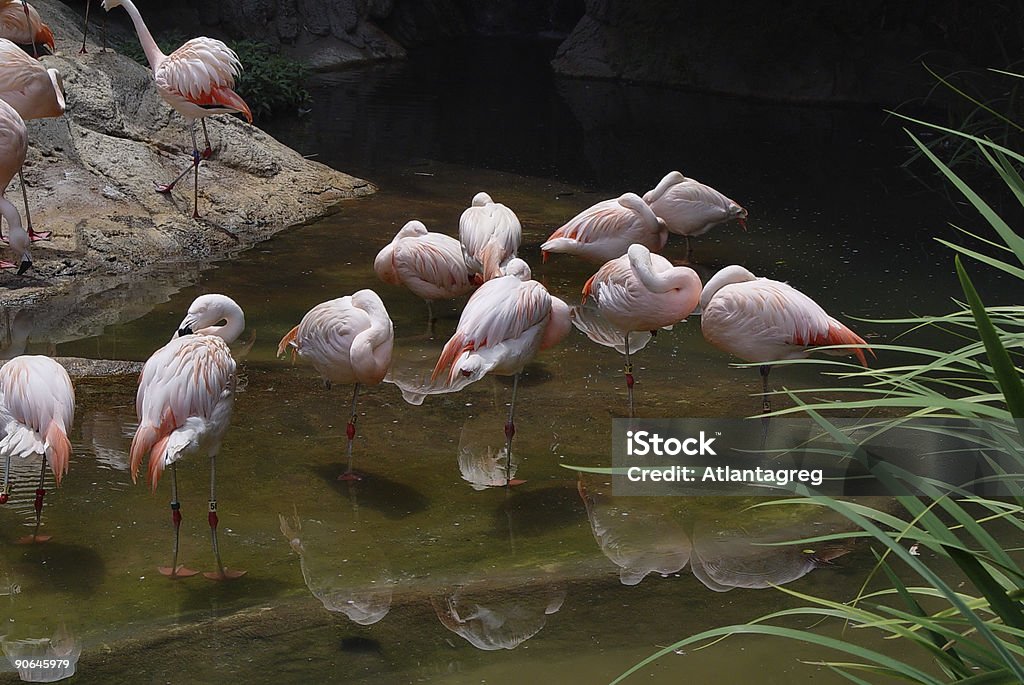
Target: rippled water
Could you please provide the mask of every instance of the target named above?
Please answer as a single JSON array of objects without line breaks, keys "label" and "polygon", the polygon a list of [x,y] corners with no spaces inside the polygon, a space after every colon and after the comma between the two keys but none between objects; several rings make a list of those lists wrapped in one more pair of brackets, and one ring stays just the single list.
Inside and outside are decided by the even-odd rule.
[{"label": "rippled water", "polygon": [[[45,545],[14,546],[31,522],[37,463],[16,464],[15,497],[0,512],[0,635],[9,658],[31,648],[64,655],[80,648],[82,680],[182,681],[373,682],[603,682],[673,640],[722,623],[748,620],[788,604],[769,581],[844,600],[855,593],[872,561],[867,549],[824,550],[756,545],[833,530],[840,523],[803,512],[750,513],[735,499],[615,499],[599,479],[579,480],[561,464],[605,465],[608,459],[611,419],[626,412],[620,357],[577,334],[530,366],[520,386],[515,447],[524,484],[510,491],[472,487],[500,449],[511,383],[489,377],[463,391],[410,407],[393,384],[369,388],[361,398],[355,459],[365,481],[341,484],[349,389],[325,390],[311,368],[274,359],[277,341],[313,304],[369,286],[380,292],[394,320],[400,368],[429,368],[456,323],[462,300],[434,307],[441,317],[433,336],[427,330],[425,305],[409,292],[376,282],[371,259],[407,220],[418,217],[432,229],[455,234],[459,215],[479,189],[515,209],[525,227],[522,254],[552,291],[573,303],[593,267],[563,256],[540,265],[538,244],[584,206],[629,190],[643,193],[673,167],[720,189],[750,210],[749,231],[723,226],[695,242],[695,267],[704,279],[729,262],[793,283],[871,340],[886,340],[891,329],[851,319],[944,311],[956,290],[948,253],[933,241],[950,220],[972,225],[954,204],[896,168],[905,156],[902,133],[878,111],[789,108],[637,86],[552,79],[544,68],[547,46],[500,41],[488,45],[458,44],[413,55],[408,62],[342,72],[316,81],[314,110],[303,118],[273,123],[274,133],[306,154],[377,183],[382,191],[309,226],[294,228],[226,263],[202,265],[195,282],[170,295],[143,288],[102,335],[77,339],[45,324],[45,312],[4,312],[3,337],[34,352],[140,361],[165,342],[198,292],[224,292],[245,309],[248,327],[238,350],[244,382],[218,464],[222,549],[226,563],[249,574],[229,585],[197,578],[170,583],[155,568],[169,563],[171,539],[166,484],[156,496],[131,483],[125,466],[134,419],[135,377],[79,381],[73,464],[62,488],[49,488],[44,516]],[[759,376],[704,343],[696,320],[660,335],[637,355],[637,411],[644,416],[744,416],[758,411]],[[811,650],[764,640],[734,639],[713,648],[664,659],[640,677],[648,682],[737,682],[838,682],[829,672],[796,661],[822,658]],[[204,571],[213,566],[205,520],[208,464],[196,458],[179,468],[184,561]],[[814,369],[802,366],[773,373],[774,386],[812,387],[821,381]],[[1013,295],[998,279],[980,279],[994,300]],[[0,659],[0,683],[17,679]],[[672,240],[666,254],[682,258],[683,245]]]}]

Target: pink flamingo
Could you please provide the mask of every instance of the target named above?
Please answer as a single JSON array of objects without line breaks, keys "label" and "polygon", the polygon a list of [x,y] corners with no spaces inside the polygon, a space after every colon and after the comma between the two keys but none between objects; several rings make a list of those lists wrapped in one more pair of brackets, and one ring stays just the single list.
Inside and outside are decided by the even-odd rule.
[{"label": "pink flamingo", "polygon": [[545,262],[549,253],[564,253],[577,255],[587,260],[602,263],[624,255],[631,244],[637,243],[643,245],[653,252],[659,252],[666,244],[668,233],[665,224],[636,193],[626,193],[618,198],[602,201],[581,212],[550,235],[541,248]]},{"label": "pink flamingo", "polygon": [[657,216],[665,221],[668,232],[685,236],[688,258],[693,254],[689,237],[702,235],[715,226],[734,219],[744,228],[747,212],[744,208],[718,191],[693,179],[687,178],[677,171],[672,171],[665,176],[654,189],[647,192],[643,197]]},{"label": "pink flamingo", "polygon": [[[61,116],[66,111],[62,77],[58,70],[46,67],[28,55],[10,40],[0,38],[0,98],[12,106],[25,121]],[[26,185],[21,166],[17,170],[20,181],[25,208],[29,237],[33,242],[48,239],[51,235],[50,231],[34,232],[28,201]]]},{"label": "pink flamingo", "polygon": [[501,269],[516,255],[522,240],[522,231],[519,219],[511,209],[500,203],[495,203],[486,192],[479,192],[474,196],[471,206],[464,211],[460,218],[459,227],[459,240],[462,246],[466,264],[471,274],[481,274],[484,282],[502,274]]},{"label": "pink flamingo", "polygon": [[282,356],[289,347],[302,358],[309,360],[324,379],[328,388],[333,383],[354,384],[351,415],[346,430],[348,441],[347,447],[348,467],[338,480],[360,480],[361,476],[354,471],[352,454],[355,429],[357,403],[360,385],[375,385],[381,383],[390,368],[394,336],[392,322],[382,301],[374,291],[365,289],[348,296],[327,301],[313,307],[302,319],[279,343],[278,356]]},{"label": "pink flamingo", "polygon": [[176,463],[189,454],[206,452],[210,461],[210,492],[208,520],[217,570],[203,575],[216,580],[234,579],[244,575],[244,571],[227,570],[222,562],[217,538],[216,458],[231,418],[236,384],[236,365],[228,345],[240,335],[245,325],[243,311],[233,299],[219,294],[206,294],[194,300],[172,339],[147,360],[140,378],[136,406],[139,424],[131,444],[130,465],[133,482],[137,482],[138,471],[142,461],[148,455],[147,479],[152,491],[156,490],[160,478],[167,465],[171,467],[171,504],[174,538],[172,565],[158,570],[173,579],[193,576],[197,572],[178,564],[179,535],[181,516],[177,490]]},{"label": "pink flamingo", "polygon": [[537,353],[558,343],[566,336],[571,328],[569,308],[562,300],[549,294],[543,285],[533,279],[529,266],[521,259],[513,258],[506,267],[504,275],[486,282],[470,297],[453,335],[444,347],[432,373],[432,381],[446,373],[448,385],[453,385],[460,376],[475,381],[487,374],[514,376],[512,400],[505,428],[506,442],[506,485],[510,484],[511,444],[515,433],[514,410],[519,378],[523,369]]},{"label": "pink flamingo", "polygon": [[45,492],[43,487],[46,467],[49,462],[58,487],[67,471],[72,448],[67,434],[73,423],[75,407],[75,395],[69,376],[63,367],[48,357],[28,355],[16,357],[0,367],[0,437],[0,455],[5,456],[5,471],[3,487],[0,491],[0,504],[7,503],[9,496],[10,463],[12,455],[24,458],[37,454],[42,456],[42,466],[34,503],[36,521],[33,534],[19,540],[19,542],[44,542],[51,537],[38,535]]},{"label": "pink flamingo", "polygon": [[862,365],[867,366],[864,350],[869,348],[864,340],[847,327],[829,315],[811,298],[785,283],[755,276],[742,266],[732,265],[722,269],[709,280],[701,294],[701,327],[705,339],[713,345],[746,361],[759,364],[763,383],[763,412],[772,411],[768,394],[768,377],[773,361],[806,358],[815,348],[823,346],[850,346],[845,349],[824,349],[827,354],[840,356],[855,354]]},{"label": "pink flamingo", "polygon": [[19,264],[0,260],[0,268],[18,268],[18,275],[24,274],[32,265],[29,249],[31,243],[29,235],[22,226],[21,219],[15,207],[3,194],[17,170],[23,165],[27,150],[27,132],[24,122],[15,110],[0,98],[0,213],[7,222],[9,230],[7,240],[18,259]]},{"label": "pink flamingo", "polygon": [[653,255],[644,245],[634,244],[628,247],[627,254],[606,263],[585,283],[583,290],[583,303],[593,297],[602,316],[614,326],[625,333],[624,350],[626,361],[624,370],[629,401],[630,418],[634,413],[633,390],[634,381],[630,359],[629,333],[633,331],[655,331],[660,328],[669,327],[683,320],[693,312],[700,299],[701,283],[697,273],[687,267],[675,267],[664,257]]},{"label": "pink flamingo", "polygon": [[0,0],[0,37],[8,39],[20,45],[32,45],[33,56],[39,58],[37,44],[47,45],[52,55],[55,51],[54,37],[50,28],[42,21],[36,9],[23,0]]},{"label": "pink flamingo", "polygon": [[[210,158],[213,152],[205,123],[205,117],[218,114],[241,113],[250,124],[253,119],[249,107],[234,90],[234,79],[240,74],[242,67],[235,52],[220,40],[204,37],[192,38],[169,55],[163,54],[145,24],[139,12],[131,0],[103,0],[102,5],[106,11],[122,5],[131,18],[152,71],[157,91],[163,99],[189,122],[193,145],[192,164],[168,184],[157,184],[157,192],[170,193],[176,184],[191,170],[195,173],[193,218],[198,218],[198,171],[201,160]],[[201,120],[206,146],[201,154],[198,148],[195,131],[195,119]]]}]

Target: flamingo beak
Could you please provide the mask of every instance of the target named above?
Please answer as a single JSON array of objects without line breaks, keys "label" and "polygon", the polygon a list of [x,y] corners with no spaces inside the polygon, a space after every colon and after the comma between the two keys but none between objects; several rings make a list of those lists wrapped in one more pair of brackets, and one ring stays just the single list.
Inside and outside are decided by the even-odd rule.
[{"label": "flamingo beak", "polygon": [[747,230],[746,221],[746,217],[742,217],[738,219],[738,222],[741,227],[744,231]]},{"label": "flamingo beak", "polygon": [[20,266],[17,272],[18,275],[23,275],[27,271],[33,266],[31,261],[27,260],[21,262]]},{"label": "flamingo beak", "polygon": [[181,337],[193,334],[193,329],[192,331],[191,325],[185,325],[180,327],[178,331],[178,336]]}]

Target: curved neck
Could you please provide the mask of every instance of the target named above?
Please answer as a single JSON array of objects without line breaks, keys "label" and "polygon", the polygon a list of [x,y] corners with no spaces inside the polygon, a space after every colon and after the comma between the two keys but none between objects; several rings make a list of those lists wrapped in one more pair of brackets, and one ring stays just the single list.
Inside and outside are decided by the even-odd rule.
[{"label": "curved neck", "polygon": [[728,285],[756,280],[756,277],[750,272],[744,268],[736,265],[732,265],[722,269],[713,276],[705,285],[701,293],[700,304],[702,310],[705,309],[718,290]]},{"label": "curved neck", "polygon": [[666,191],[671,187],[683,182],[685,178],[681,173],[674,171],[667,174],[654,189],[649,192],[645,198],[646,201],[653,202],[661,198]]},{"label": "curved neck", "polygon": [[19,213],[14,205],[0,194],[0,215],[7,221],[9,228],[9,240],[12,247],[18,247],[21,236],[28,237],[27,231],[23,227]]},{"label": "curved neck", "polygon": [[138,10],[130,0],[122,0],[122,5],[129,15],[137,32],[140,43],[144,51],[151,68],[155,72],[157,68],[166,57],[161,51],[144,22],[141,15]]},{"label": "curved neck", "polygon": [[229,344],[235,341],[240,335],[244,329],[245,325],[244,314],[241,308],[237,304],[232,301],[226,301],[223,305],[223,318],[226,324],[209,326],[193,332],[202,335],[211,335],[219,337]]},{"label": "curved neck", "polygon": [[675,268],[669,268],[659,272],[654,269],[650,252],[646,250],[630,250],[628,257],[632,270],[647,290],[654,293],[664,293],[677,288],[683,288],[689,280],[689,274],[681,269]]}]

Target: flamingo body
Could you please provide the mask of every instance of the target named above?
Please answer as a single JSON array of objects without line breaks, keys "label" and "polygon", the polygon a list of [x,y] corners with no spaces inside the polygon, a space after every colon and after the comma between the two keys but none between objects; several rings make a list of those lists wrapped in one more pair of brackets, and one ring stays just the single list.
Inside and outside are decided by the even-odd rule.
[{"label": "flamingo body", "polygon": [[23,355],[6,362],[0,370],[0,456],[25,458],[34,455],[44,455],[52,470],[58,486],[67,471],[72,448],[67,435],[74,421],[75,403],[74,389],[67,373],[61,365],[46,356]]},{"label": "flamingo body", "polygon": [[551,252],[577,255],[589,261],[606,262],[625,254],[630,246],[635,243],[645,246],[652,252],[658,252],[665,246],[668,234],[665,224],[640,197],[633,193],[626,193],[618,198],[602,201],[580,213],[550,235],[541,246],[545,259]]},{"label": "flamingo body", "polygon": [[676,170],[666,175],[656,187],[647,193],[643,197],[657,216],[664,220],[669,232],[690,237],[702,235],[715,226],[734,219],[739,221],[742,225],[747,216],[747,211],[741,206],[718,191],[693,179],[687,178]]},{"label": "flamingo body", "polygon": [[646,247],[636,244],[629,246],[627,254],[605,263],[587,282],[583,290],[584,302],[590,296],[594,297],[601,315],[621,331],[652,331],[675,324],[684,319],[694,310],[700,299],[701,284],[696,272],[687,267],[675,267],[665,258],[650,252]]},{"label": "flamingo body", "polygon": [[17,259],[17,263],[0,261],[0,268],[19,268],[19,275],[31,267],[31,256],[29,250],[31,242],[29,235],[22,224],[20,215],[15,207],[4,195],[6,189],[14,175],[21,169],[26,157],[28,140],[24,122],[15,109],[0,98],[0,213],[8,224],[7,240]]},{"label": "flamingo body", "polygon": [[62,116],[65,110],[65,101],[62,78],[58,70],[51,68],[47,69],[42,63],[28,55],[10,40],[0,38],[0,98],[12,106],[24,120]]},{"label": "flamingo body", "polygon": [[470,279],[460,242],[454,238],[440,233],[428,232],[423,223],[414,220],[407,223],[396,235],[392,242],[380,251],[374,261],[374,269],[380,279],[393,285],[402,285],[424,300],[433,301],[458,297],[468,293],[475,287]]},{"label": "flamingo body", "polygon": [[[780,360],[806,358],[815,347],[839,345],[867,346],[865,341],[850,329],[829,315],[809,297],[785,283],[765,278],[758,278],[741,266],[733,265],[724,268],[709,280],[701,295],[701,325],[704,336],[714,346],[749,362],[766,364]],[[857,347],[846,350],[840,349],[823,350],[830,355],[856,354],[861,364],[867,365],[863,349]]]},{"label": "flamingo body", "polygon": [[54,36],[51,30],[41,19],[36,9],[31,5],[21,0],[0,0],[0,38],[4,38],[20,45],[40,44],[48,46],[51,53],[55,52]]},{"label": "flamingo body", "polygon": [[474,196],[471,206],[464,211],[460,218],[459,227],[459,240],[462,246],[465,262],[471,274],[481,274],[485,281],[501,275],[501,269],[516,255],[522,239],[522,230],[520,221],[513,211],[503,204],[494,202],[486,192],[480,192]]}]

